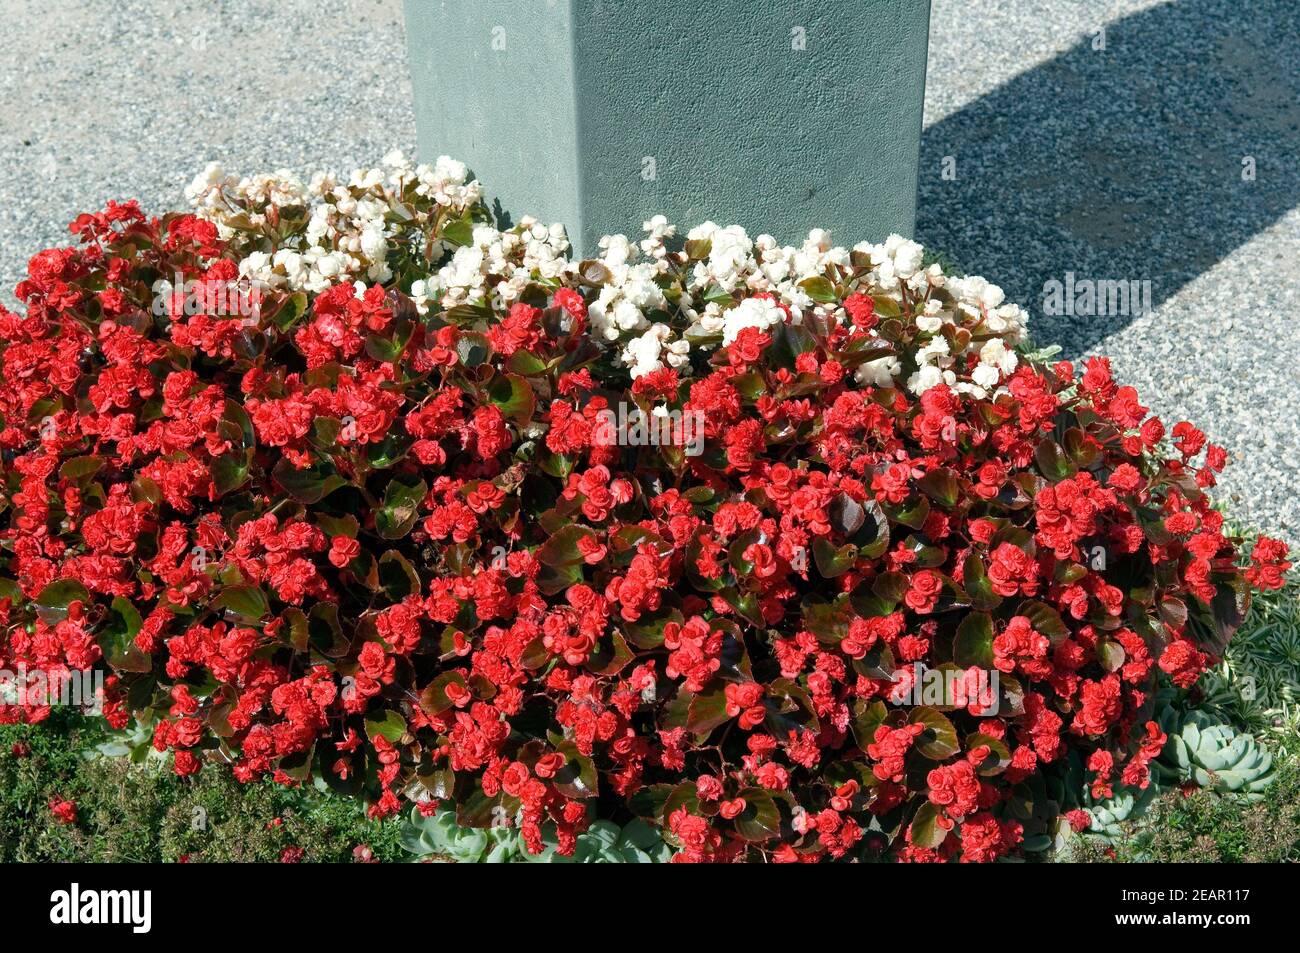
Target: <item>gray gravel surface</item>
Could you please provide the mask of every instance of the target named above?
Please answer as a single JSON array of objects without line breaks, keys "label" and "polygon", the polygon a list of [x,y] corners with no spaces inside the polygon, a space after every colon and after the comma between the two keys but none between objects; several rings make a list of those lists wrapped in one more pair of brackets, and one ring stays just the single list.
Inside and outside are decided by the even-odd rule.
[{"label": "gray gravel surface", "polygon": [[[917,239],[997,282],[1034,314],[1031,329],[1039,343],[1061,343],[1068,357],[1108,354],[1119,379],[1137,387],[1144,400],[1170,424],[1188,418],[1230,451],[1220,490],[1240,517],[1294,542],[1300,539],[1300,420],[1294,396],[1300,379],[1300,58],[1300,7],[1292,0],[1184,0],[1178,3],[1088,0],[939,1],[933,7]],[[1043,313],[1044,283],[1072,272],[1077,279],[1150,282],[1153,310],[1141,315],[1051,316]],[[942,177],[945,156],[952,156],[956,178]],[[1253,159],[1254,181],[1243,181],[1246,157]]]},{"label": "gray gravel surface", "polygon": [[[1033,312],[1036,339],[1061,343],[1070,358],[1103,352],[1167,422],[1190,418],[1231,451],[1221,490],[1244,518],[1273,533],[1300,541],[1300,415],[1294,411],[1300,357],[1300,10],[1293,0],[1181,0],[934,0],[917,237],[964,269],[985,274]],[[374,162],[393,145],[411,149],[415,140],[399,0],[4,0],[5,34],[0,44],[0,300],[7,303],[32,251],[66,240],[66,221],[110,198],[139,197],[150,211],[179,207],[183,185],[209,159],[220,158],[230,171],[341,169]],[[1041,313],[1045,281],[1075,279],[1149,281],[1154,309],[1146,314],[1057,317]],[[1253,158],[1255,179],[1242,181],[1242,159]]]},{"label": "gray gravel surface", "polygon": [[218,158],[231,173],[332,168],[344,171],[377,161],[394,146],[412,151],[416,142],[400,0],[0,0],[4,18],[0,47],[0,298],[12,307],[12,287],[25,273],[27,259],[39,248],[68,241],[67,224],[77,213],[102,207],[104,200],[137,197],[150,213],[184,207],[183,188],[208,161]]}]

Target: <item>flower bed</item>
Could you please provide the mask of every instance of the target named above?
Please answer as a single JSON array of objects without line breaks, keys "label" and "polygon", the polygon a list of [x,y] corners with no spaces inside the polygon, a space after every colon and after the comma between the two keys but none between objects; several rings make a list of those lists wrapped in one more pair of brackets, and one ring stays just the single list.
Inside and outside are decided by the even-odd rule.
[{"label": "flower bed", "polygon": [[[683,860],[812,860],[867,856],[976,861],[1045,849],[1067,807],[1051,785],[1070,763],[1083,765],[1092,797],[1143,786],[1167,739],[1153,710],[1158,678],[1187,688],[1223,650],[1249,604],[1249,589],[1281,586],[1287,548],[1263,537],[1246,562],[1206,494],[1226,456],[1188,422],[1167,428],[1112,378],[1106,361],[1041,363],[1024,351],[1025,314],[983,278],[947,276],[904,239],[843,249],[816,232],[798,249],[707,223],[683,237],[656,218],[641,242],[611,236],[596,260],[570,261],[562,229],[525,220],[505,232],[491,226],[478,185],[451,159],[416,168],[396,154],[380,169],[300,183],[285,174],[234,180],[212,166],[188,190],[198,213],[149,220],[131,202],[73,222],[78,247],[40,252],[17,290],[27,314],[0,312],[3,499],[0,599],[5,665],[47,678],[93,668],[107,671],[105,719],[145,723],[180,775],[228,767],[241,781],[317,779],[368,799],[372,816],[453,808],[464,826],[516,825],[524,849],[570,853],[593,821],[650,823]],[[49,711],[39,699],[6,715],[36,721]]]}]

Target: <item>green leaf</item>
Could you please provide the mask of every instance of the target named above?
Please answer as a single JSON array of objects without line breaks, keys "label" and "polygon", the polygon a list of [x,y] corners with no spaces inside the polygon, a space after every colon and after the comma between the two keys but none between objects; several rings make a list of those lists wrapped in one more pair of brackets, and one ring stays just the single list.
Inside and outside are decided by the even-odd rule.
[{"label": "green leaf", "polygon": [[841,533],[846,537],[853,537],[864,525],[867,518],[867,508],[844,492],[840,492],[832,502],[829,510],[830,524],[833,529]]},{"label": "green leaf", "polygon": [[78,456],[70,459],[63,463],[59,471],[61,478],[76,483],[83,483],[96,474],[104,465],[104,459],[99,456]]},{"label": "green leaf", "polygon": [[824,304],[837,302],[839,298],[834,285],[829,279],[821,275],[817,275],[800,281],[799,286],[808,293],[809,297],[816,302]]},{"label": "green leaf", "polygon": [[535,552],[536,558],[545,566],[560,567],[583,562],[583,556],[578,544],[583,539],[595,540],[595,532],[589,528],[575,523],[569,523],[552,534]]},{"label": "green leaf", "polygon": [[1035,630],[1048,637],[1054,647],[1070,636],[1070,632],[1059,612],[1048,604],[1033,599],[1021,603],[1017,610],[1018,614],[1027,617]]},{"label": "green leaf", "polygon": [[422,586],[418,573],[409,561],[397,550],[386,550],[378,561],[378,572],[379,582],[388,597],[394,602],[399,602],[408,596],[421,594]]},{"label": "green leaf", "polygon": [[739,793],[739,797],[745,800],[745,809],[732,821],[736,831],[746,841],[757,843],[769,840],[780,833],[781,820],[778,808],[770,793],[760,788],[744,788]]},{"label": "green leaf", "polygon": [[536,402],[532,389],[525,379],[517,374],[496,375],[488,387],[488,399],[499,408],[504,415],[518,426],[524,427],[531,421],[535,408]]},{"label": "green leaf", "polygon": [[215,459],[210,466],[216,496],[222,496],[241,487],[247,482],[253,455],[252,448],[227,453]]},{"label": "green leaf", "polygon": [[949,832],[938,824],[938,809],[930,801],[925,801],[917,811],[911,823],[909,840],[915,847],[932,848],[937,848],[946,837]]},{"label": "green leaf", "polygon": [[472,368],[482,365],[487,359],[490,350],[486,336],[477,332],[461,332],[456,341],[457,354],[460,362],[465,368]]},{"label": "green leaf", "polygon": [[965,740],[966,750],[969,752],[980,746],[987,746],[990,750],[990,754],[977,768],[978,773],[984,776],[991,776],[1002,772],[1011,763],[1011,754],[1006,745],[999,739],[989,735],[977,732],[967,736]]},{"label": "green leaf", "polygon": [[1070,460],[1074,462],[1080,468],[1087,469],[1097,466],[1102,460],[1102,450],[1097,441],[1078,427],[1068,429],[1064,435],[1064,449]]},{"label": "green leaf", "polygon": [[895,605],[902,601],[911,586],[908,579],[902,572],[890,571],[877,576],[872,585],[872,592],[886,602]]},{"label": "green leaf", "polygon": [[731,303],[734,299],[732,293],[728,292],[715,283],[711,283],[705,290],[704,295],[704,299],[706,303],[713,303],[724,306]]},{"label": "green leaf", "polygon": [[695,737],[698,743],[703,743],[714,729],[728,721],[729,717],[726,712],[725,686],[717,685],[691,697],[686,727]]},{"label": "green leaf", "polygon": [[877,700],[868,705],[858,702],[860,708],[857,712],[851,725],[854,739],[860,749],[864,749],[874,742],[875,731],[887,720],[888,712],[883,702]]},{"label": "green leaf", "polygon": [[422,480],[412,484],[404,478],[394,478],[387,485],[382,505],[375,513],[376,532],[381,538],[393,540],[405,537],[414,526],[419,514],[418,507],[428,493],[427,484]]},{"label": "green leaf", "polygon": [[1040,471],[1048,480],[1055,483],[1074,475],[1078,469],[1074,462],[1066,455],[1055,441],[1049,438],[1042,438],[1035,449],[1035,459]]},{"label": "green leaf", "polygon": [[850,544],[837,549],[824,537],[815,537],[813,544],[813,554],[818,570],[824,578],[834,578],[841,575],[853,567],[858,555],[858,548]]},{"label": "green leaf", "polygon": [[996,608],[1003,599],[993,591],[982,557],[977,551],[971,550],[963,564],[963,584],[974,608],[984,610]]},{"label": "green leaf", "polygon": [[446,691],[449,685],[456,684],[463,688],[467,688],[467,682],[462,672],[458,670],[450,670],[436,677],[422,692],[419,700],[421,708],[430,715],[438,715],[452,707],[454,703],[448,696]]},{"label": "green leaf", "polygon": [[924,706],[913,709],[908,719],[909,723],[923,725],[925,730],[915,743],[915,747],[923,756],[932,760],[942,761],[948,759],[960,750],[957,734],[952,722],[943,714],[932,707]]},{"label": "green leaf", "polygon": [[684,623],[684,618],[681,612],[675,608],[667,608],[651,613],[642,613],[637,620],[630,622],[623,622],[622,627],[629,641],[640,649],[649,650],[662,646],[664,639],[664,629],[667,623],[674,622],[680,625]]},{"label": "green leaf", "polygon": [[397,743],[407,731],[407,723],[398,712],[391,710],[382,710],[366,714],[364,719],[365,727],[368,737],[372,739],[381,736],[391,743]]},{"label": "green leaf", "polygon": [[389,433],[380,441],[366,445],[365,452],[366,461],[372,469],[388,469],[405,458],[410,447],[414,442],[413,438],[402,432],[393,431]]},{"label": "green leaf", "polygon": [[1100,664],[1106,672],[1115,672],[1124,665],[1126,658],[1125,650],[1119,642],[1107,638],[1100,638],[1096,645],[1096,650]]},{"label": "green leaf", "polygon": [[97,638],[107,663],[113,670],[141,673],[151,671],[152,659],[135,645],[134,641],[142,626],[142,616],[131,602],[122,597],[115,597],[110,605],[103,629]]},{"label": "green leaf", "polygon": [[440,230],[439,237],[451,244],[458,246],[469,246],[473,240],[473,224],[472,217],[468,214],[444,224]]},{"label": "green leaf", "polygon": [[896,318],[901,316],[902,312],[900,303],[893,298],[883,295],[871,295],[874,306],[874,311],[881,319]]},{"label": "green leaf", "polygon": [[811,596],[804,600],[801,606],[802,626],[823,642],[836,645],[847,636],[849,627],[855,616],[854,610],[847,597],[843,596],[837,597],[833,604],[820,601]]},{"label": "green leaf", "polygon": [[511,372],[525,376],[533,376],[545,373],[547,368],[546,363],[536,356],[529,352],[521,349],[514,352],[506,362],[506,366]]},{"label": "green leaf", "polygon": [[90,603],[90,595],[87,589],[79,582],[69,579],[59,579],[47,585],[39,594],[35,602],[35,606],[38,616],[48,624],[56,624],[66,619],[69,606],[76,601],[86,605]]},{"label": "green leaf", "polygon": [[311,607],[308,618],[308,635],[310,643],[326,656],[336,658],[346,655],[350,647],[350,641],[344,634],[338,618],[338,606],[334,603],[318,602]]},{"label": "green leaf", "polygon": [[213,603],[214,607],[227,610],[241,621],[248,622],[259,622],[269,614],[269,605],[266,595],[260,587],[252,586],[228,586],[222,590]]},{"label": "green leaf", "polygon": [[916,495],[903,504],[897,505],[887,505],[881,506],[891,520],[915,530],[922,529],[931,511],[931,507],[928,498],[923,495]]},{"label": "green leaf", "polygon": [[971,612],[958,625],[953,648],[953,660],[959,666],[965,669],[973,666],[984,669],[992,669],[994,660],[994,654],[992,645],[994,637],[994,626],[990,614],[986,612]]},{"label": "green leaf", "polygon": [[272,470],[272,474],[277,484],[287,492],[295,501],[308,504],[317,503],[330,493],[344,485],[344,481],[332,464],[323,463],[315,467],[298,469],[285,457],[281,457]]},{"label": "green leaf", "polygon": [[955,505],[960,497],[960,485],[956,474],[953,470],[946,468],[939,468],[928,472],[918,480],[918,485],[925,494],[945,508],[950,509]]},{"label": "green leaf", "polygon": [[566,757],[566,763],[555,775],[552,781],[558,791],[567,797],[580,799],[594,797],[599,793],[598,776],[593,760],[581,753],[573,742],[552,734],[550,738],[555,749]]}]

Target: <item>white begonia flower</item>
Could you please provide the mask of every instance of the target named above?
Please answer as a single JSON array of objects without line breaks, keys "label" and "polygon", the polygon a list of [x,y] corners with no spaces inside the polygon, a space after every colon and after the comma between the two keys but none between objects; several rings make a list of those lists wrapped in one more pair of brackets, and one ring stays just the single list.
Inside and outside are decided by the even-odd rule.
[{"label": "white begonia flower", "polygon": [[723,313],[723,346],[731,345],[744,328],[755,328],[765,331],[784,321],[785,313],[770,299],[748,298]]},{"label": "white begonia flower", "polygon": [[672,336],[672,330],[666,325],[657,322],[642,334],[632,339],[625,345],[620,358],[630,369],[630,375],[634,379],[664,368],[661,358],[662,347]]},{"label": "white begonia flower", "polygon": [[322,276],[328,278],[332,278],[342,273],[343,269],[342,257],[331,254],[320,257],[314,264],[316,270]]},{"label": "white begonia flower", "polygon": [[893,380],[901,370],[901,362],[895,357],[889,356],[865,362],[858,367],[854,375],[857,382],[866,386],[872,386],[883,387],[892,386]]},{"label": "white begonia flower", "polygon": [[805,250],[810,247],[818,249],[822,251],[828,251],[833,247],[831,241],[831,236],[829,230],[818,228],[810,230],[805,243]]},{"label": "white begonia flower", "polygon": [[718,230],[718,226],[713,221],[706,221],[689,230],[687,236],[687,241],[697,241],[707,239],[711,237],[714,231]]},{"label": "white begonia flower", "polygon": [[301,288],[307,280],[309,269],[303,255],[290,249],[280,249],[273,257],[274,267],[283,274],[285,283],[292,288]]},{"label": "white begonia flower", "polygon": [[712,336],[722,333],[725,322],[725,317],[720,305],[715,302],[708,302],[702,312],[693,312],[694,324],[687,331],[688,335],[701,336]]},{"label": "white begonia flower", "polygon": [[920,366],[917,372],[910,376],[907,382],[908,389],[916,396],[920,396],[933,387],[945,383],[951,386],[956,383],[956,375],[951,371],[942,369],[933,365],[927,365]]},{"label": "white begonia flower", "polygon": [[378,168],[357,170],[352,173],[349,182],[350,188],[361,190],[368,190],[381,186],[384,180],[383,170]]},{"label": "white begonia flower", "polygon": [[925,364],[936,358],[946,358],[950,356],[950,349],[947,339],[941,336],[937,336],[932,338],[916,352],[916,359],[918,364]]},{"label": "white begonia flower", "polygon": [[921,245],[896,234],[891,234],[887,239],[885,245],[886,250],[892,260],[894,271],[899,277],[907,278],[917,273],[921,268],[924,251]]},{"label": "white begonia flower", "polygon": [[1024,313],[1017,304],[1007,304],[998,307],[988,313],[987,322],[988,329],[996,334],[1002,335],[1013,344],[1019,342],[1024,326]]},{"label": "white begonia flower", "polygon": [[239,263],[239,273],[242,278],[260,282],[271,288],[279,286],[284,281],[281,277],[275,274],[272,257],[265,252],[254,252],[245,256]]},{"label": "white begonia flower", "polygon": [[410,297],[418,314],[422,316],[427,315],[429,310],[431,293],[428,281],[421,279],[413,282],[410,289]]},{"label": "white begonia flower", "polygon": [[669,341],[663,351],[663,358],[671,368],[680,368],[689,364],[691,343],[684,337]]},{"label": "white begonia flower", "polygon": [[987,365],[995,368],[1003,374],[1009,375],[1014,372],[1018,364],[1018,358],[1014,351],[1006,346],[1003,340],[995,337],[988,340],[980,349],[980,359],[981,365]]},{"label": "white begonia flower", "polygon": [[226,205],[222,190],[235,185],[234,177],[227,176],[221,163],[214,161],[208,163],[202,172],[198,174],[184,190],[185,197],[192,206],[199,210],[222,208]]},{"label": "white begonia flower", "polygon": [[971,381],[985,390],[996,387],[1000,381],[1001,373],[995,365],[979,363],[971,373]]},{"label": "white begonia flower", "polygon": [[709,236],[712,243],[707,260],[707,270],[712,279],[724,289],[729,291],[735,288],[747,270],[752,270],[754,262],[751,256],[753,244],[743,228],[736,224],[725,228],[714,227]]},{"label": "white begonia flower", "polygon": [[360,250],[364,256],[374,262],[382,263],[386,255],[388,242],[381,228],[373,225],[368,227],[360,234]]},{"label": "white begonia flower", "polygon": [[661,214],[653,216],[650,220],[644,222],[642,228],[651,238],[660,239],[676,236],[676,227],[670,224],[665,216]]},{"label": "white begonia flower", "polygon": [[627,237],[621,234],[603,236],[598,243],[602,253],[600,260],[607,268],[617,269],[624,265],[633,257],[634,253],[632,246]]}]

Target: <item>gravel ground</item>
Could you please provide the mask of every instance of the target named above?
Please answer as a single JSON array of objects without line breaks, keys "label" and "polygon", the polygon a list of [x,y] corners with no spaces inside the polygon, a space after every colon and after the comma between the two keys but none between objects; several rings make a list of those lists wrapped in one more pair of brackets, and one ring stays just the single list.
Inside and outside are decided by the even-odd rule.
[{"label": "gravel ground", "polygon": [[[1039,343],[1059,342],[1071,358],[1102,352],[1165,420],[1191,419],[1231,450],[1221,489],[1241,516],[1266,530],[1300,542],[1300,416],[1274,404],[1300,381],[1300,280],[1300,19],[1293,0],[1188,0],[1175,4],[1134,0],[934,0],[917,237],[967,270],[983,273],[1032,310]],[[138,197],[151,211],[179,206],[184,183],[212,157],[234,171],[354,167],[415,142],[399,0],[231,0],[215,6],[202,0],[5,0],[8,40],[0,49],[0,300],[7,303],[32,251],[65,241],[67,220],[109,198]],[[1042,314],[1045,281],[1068,279],[1149,282],[1151,310],[1145,313],[1060,317]],[[1246,156],[1253,158],[1254,181],[1241,178]]]},{"label": "gravel ground", "polygon": [[25,273],[26,260],[40,248],[68,242],[67,223],[79,212],[99,208],[106,199],[137,197],[150,213],[183,207],[183,187],[210,160],[219,158],[231,173],[332,168],[344,171],[375,162],[392,147],[414,150],[415,133],[400,0],[91,0],[3,0],[6,37],[0,48],[0,295],[12,307],[12,287]]},{"label": "gravel ground", "polygon": [[[1180,4],[1086,0],[1042,2],[938,0],[933,7],[917,238],[998,283],[1033,313],[1032,332],[1039,343],[1060,343],[1068,357],[1108,354],[1119,379],[1132,384],[1167,424],[1189,418],[1229,450],[1230,462],[1219,487],[1240,517],[1294,542],[1300,539],[1300,416],[1277,403],[1293,403],[1300,369],[1300,163],[1300,14],[1293,0],[1183,0]],[[1045,281],[1077,279],[1149,281],[1152,310],[1144,314],[1055,317],[1043,314]],[[1255,181],[1242,181],[1246,156],[1254,159]],[[956,178],[942,178],[945,156],[955,161]]]}]

